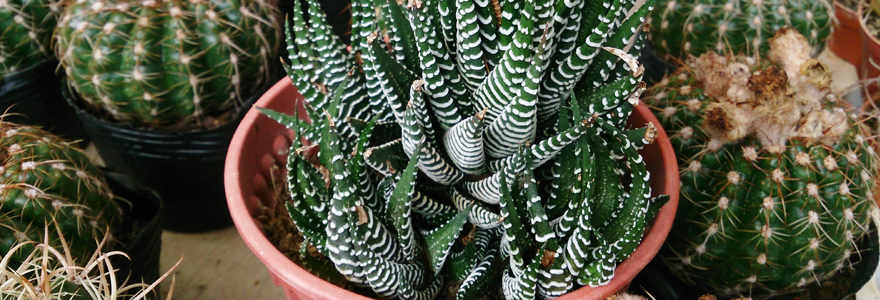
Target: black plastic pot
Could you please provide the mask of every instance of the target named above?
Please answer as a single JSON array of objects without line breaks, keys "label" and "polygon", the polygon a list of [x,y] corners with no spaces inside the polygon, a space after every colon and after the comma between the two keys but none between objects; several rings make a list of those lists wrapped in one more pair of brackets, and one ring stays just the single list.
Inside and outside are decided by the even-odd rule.
[{"label": "black plastic pot", "polygon": [[223,170],[227,151],[235,130],[247,110],[263,93],[258,93],[248,100],[234,119],[217,128],[183,133],[162,133],[137,129],[97,119],[82,108],[72,92],[65,84],[64,94],[70,104],[75,107],[83,126],[104,162],[107,168],[130,175],[142,183],[148,188],[157,191],[162,199],[160,222],[163,229],[180,232],[202,232],[226,227],[233,224],[226,205],[223,177]]},{"label": "black plastic pot", "polygon": [[0,113],[5,112],[12,114],[3,118],[7,121],[22,124],[40,126],[49,131],[70,140],[80,140],[83,147],[88,143],[88,137],[83,128],[74,109],[67,104],[61,92],[61,80],[64,76],[55,72],[59,62],[55,60],[46,60],[40,63],[0,79]]},{"label": "black plastic pot", "polygon": [[[132,177],[121,173],[105,170],[104,171],[108,184],[114,194],[127,201],[121,204],[126,216],[121,227],[132,232],[121,232],[122,235],[130,234],[130,239],[124,240],[124,245],[115,250],[124,251],[129,257],[113,256],[113,265],[119,270],[119,274],[127,276],[129,283],[143,282],[150,284],[159,278],[159,272],[161,249],[161,237],[162,231],[159,221],[159,216],[161,201],[157,193],[142,186]],[[157,296],[152,299],[162,299]]]}]

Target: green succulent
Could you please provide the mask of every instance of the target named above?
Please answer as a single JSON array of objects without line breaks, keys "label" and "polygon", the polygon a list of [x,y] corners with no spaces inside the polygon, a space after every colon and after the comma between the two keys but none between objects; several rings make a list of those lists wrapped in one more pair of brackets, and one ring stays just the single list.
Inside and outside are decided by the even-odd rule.
[{"label": "green succulent", "polygon": [[807,0],[750,0],[702,1],[661,0],[656,3],[658,9],[647,18],[651,28],[649,39],[654,50],[661,55],[684,61],[689,55],[698,56],[704,53],[729,51],[735,54],[750,53],[754,55],[767,54],[768,41],[779,28],[794,28],[807,37],[811,45],[817,49],[824,47],[826,38],[831,32],[833,13],[832,1],[824,0],[815,1]]},{"label": "green succulent", "polygon": [[248,98],[259,92],[271,78],[270,72],[277,61],[281,32],[280,26],[281,18],[274,0],[246,1],[186,0],[165,0],[153,1],[131,0],[116,1],[89,0],[73,2],[69,5],[60,20],[57,31],[58,55],[67,72],[68,81],[87,107],[110,119],[133,127],[153,130],[176,131],[210,128],[222,124],[230,118],[230,111],[241,107]]},{"label": "green succulent", "polygon": [[8,0],[0,3],[0,78],[4,78],[43,61],[54,57],[51,45],[52,35],[63,6],[61,0]]},{"label": "green succulent", "polygon": [[86,153],[66,141],[36,127],[26,126],[0,121],[0,146],[3,164],[0,170],[0,254],[10,260],[10,266],[16,267],[27,258],[34,245],[27,245],[14,255],[6,255],[16,245],[28,242],[39,243],[47,242],[52,247],[64,247],[69,250],[72,260],[82,263],[98,250],[96,241],[103,240],[106,234],[113,236],[112,227],[120,221],[121,211],[101,172],[90,161]]},{"label": "green succulent", "polygon": [[850,266],[849,256],[858,252],[854,242],[867,231],[873,200],[873,187],[878,170],[878,159],[870,140],[874,138],[865,124],[852,113],[847,103],[833,94],[830,88],[831,77],[827,66],[811,58],[808,40],[794,30],[782,30],[771,40],[768,57],[759,61],[743,56],[725,56],[709,53],[695,59],[649,90],[647,98],[670,136],[681,170],[681,199],[675,223],[660,256],[677,276],[688,282],[708,287],[720,295],[730,296],[749,295],[760,297],[778,295],[801,290],[808,284],[825,279]]},{"label": "green succulent", "polygon": [[646,224],[669,197],[651,198],[647,169],[637,150],[653,141],[657,130],[652,126],[626,130],[625,123],[644,88],[642,69],[635,57],[621,50],[627,47],[637,54],[645,38],[638,32],[654,2],[635,8],[636,1],[534,1],[413,0],[401,5],[393,1],[353,0],[352,45],[348,50],[330,32],[316,1],[310,0],[306,9],[296,5],[288,28],[289,76],[304,98],[311,123],[266,109],[260,110],[296,132],[288,159],[288,183],[293,201],[287,205],[290,215],[305,239],[302,255],[303,267],[331,282],[345,282],[371,290],[381,298],[431,299],[444,292],[463,300],[491,295],[513,299],[560,296],[578,287],[603,285],[613,277],[616,264],[629,256],[640,243]]}]

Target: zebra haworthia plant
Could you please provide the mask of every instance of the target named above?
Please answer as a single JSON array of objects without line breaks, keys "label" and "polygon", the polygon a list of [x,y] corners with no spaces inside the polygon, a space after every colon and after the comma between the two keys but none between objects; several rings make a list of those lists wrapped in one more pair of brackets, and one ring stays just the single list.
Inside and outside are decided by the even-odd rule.
[{"label": "zebra haworthia plant", "polygon": [[307,9],[296,4],[287,33],[290,78],[308,103],[305,109],[312,123],[266,109],[261,111],[296,132],[288,160],[291,217],[305,238],[302,255],[303,267],[331,282],[346,280],[355,286],[368,287],[380,298],[431,299],[444,292],[463,300],[498,294],[514,300],[561,296],[579,286],[605,285],[613,276],[616,264],[629,256],[640,243],[646,224],[669,197],[651,198],[648,171],[637,150],[653,141],[657,130],[651,125],[626,131],[625,122],[645,87],[641,80],[643,69],[625,47],[637,53],[645,39],[638,33],[654,1],[638,6],[631,0],[585,1],[510,0],[506,1],[412,0],[405,4],[383,0],[353,0],[352,48],[346,48],[330,30],[315,0],[309,0]]}]

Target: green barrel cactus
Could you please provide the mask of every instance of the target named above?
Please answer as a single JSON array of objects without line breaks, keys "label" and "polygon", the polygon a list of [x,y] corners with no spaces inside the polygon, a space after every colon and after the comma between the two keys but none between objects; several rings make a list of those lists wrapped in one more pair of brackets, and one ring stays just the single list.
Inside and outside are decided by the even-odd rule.
[{"label": "green barrel cactus", "polygon": [[830,89],[831,76],[825,65],[812,58],[807,39],[791,29],[781,31],[770,42],[769,58],[758,61],[742,56],[722,56],[712,53],[704,54],[650,89],[647,98],[667,132],[677,153],[681,170],[681,200],[676,220],[661,256],[673,272],[686,281],[703,285],[721,295],[734,296],[742,295],[765,296],[793,292],[813,282],[824,280],[842,268],[847,268],[850,255],[858,252],[854,243],[867,229],[873,202],[872,189],[878,169],[877,156],[869,141],[873,137],[868,129]]},{"label": "green barrel cactus", "polygon": [[62,0],[7,0],[0,3],[0,78],[2,78],[54,57],[51,44],[53,34],[57,20],[63,8]]},{"label": "green barrel cactus", "polygon": [[128,0],[118,1],[89,0],[72,2],[64,12],[57,29],[57,54],[67,73],[68,81],[88,107],[103,117],[137,128],[153,130],[176,131],[215,127],[229,119],[231,110],[241,107],[245,100],[261,90],[270,79],[270,72],[277,63],[281,31],[281,18],[274,0],[254,1],[181,0],[153,1]]},{"label": "green barrel cactus", "polygon": [[585,1],[514,0],[499,2],[463,0],[353,1],[352,48],[347,48],[331,33],[316,0],[309,0],[307,8],[295,6],[287,34],[289,55],[288,74],[307,103],[305,109],[311,122],[265,109],[261,111],[296,132],[288,159],[289,214],[306,240],[300,248],[303,267],[331,282],[344,282],[370,291],[379,298],[432,299],[441,294],[459,299],[474,299],[487,296],[511,299],[554,298],[581,286],[600,286],[612,279],[617,264],[628,257],[640,243],[645,227],[669,196],[652,197],[645,162],[637,151],[655,139],[656,127],[625,128],[625,123],[646,86],[641,80],[644,70],[635,57],[621,50],[628,47],[637,54],[645,39],[638,32],[654,1],[638,6],[631,0]]},{"label": "green barrel cactus", "polygon": [[649,16],[650,32],[649,39],[654,50],[660,55],[682,60],[686,60],[688,55],[698,56],[704,53],[730,51],[735,54],[748,53],[753,55],[765,54],[768,49],[768,41],[779,28],[795,28],[809,40],[813,48],[820,49],[825,46],[825,39],[831,32],[833,13],[831,0],[753,0],[699,1],[662,0],[657,3],[658,8]]},{"label": "green barrel cactus", "polygon": [[[97,241],[101,241],[108,234],[113,237],[112,227],[120,221],[121,210],[101,173],[84,152],[66,141],[36,127],[26,126],[0,121],[0,152],[2,159],[0,186],[0,253],[3,257],[16,245],[26,242],[41,243],[45,242],[54,247],[65,247],[70,250],[71,257],[82,263],[98,250]],[[26,260],[34,243],[8,257],[14,266]]]}]

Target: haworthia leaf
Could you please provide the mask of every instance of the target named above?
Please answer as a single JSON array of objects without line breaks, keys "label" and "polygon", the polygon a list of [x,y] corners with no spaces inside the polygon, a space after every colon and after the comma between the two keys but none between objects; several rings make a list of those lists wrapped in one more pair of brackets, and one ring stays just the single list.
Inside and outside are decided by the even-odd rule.
[{"label": "haworthia leaf", "polygon": [[466,119],[452,127],[443,137],[443,143],[451,160],[455,166],[463,172],[476,175],[485,173],[486,169],[486,161],[483,149],[483,134],[485,110],[484,111]]},{"label": "haworthia leaf", "polygon": [[454,251],[449,254],[449,260],[447,272],[450,280],[453,281],[461,281],[465,279],[473,268],[475,267],[477,262],[476,251],[476,247],[473,241],[474,230],[473,229],[467,238],[459,239],[460,243],[461,250],[457,252]]},{"label": "haworthia leaf", "polygon": [[312,240],[313,244],[320,253],[324,255],[328,255],[326,247],[327,235],[320,221],[308,218],[307,216],[303,214],[291,203],[284,203],[293,222],[306,239]]},{"label": "haworthia leaf", "polygon": [[388,54],[388,53],[381,45],[378,38],[372,38],[370,45],[369,51],[374,60],[372,66],[375,71],[375,75],[384,94],[386,104],[390,109],[398,123],[403,123],[403,115],[408,99],[411,84],[418,78],[409,70],[408,70]]},{"label": "haworthia leaf", "polygon": [[485,296],[492,288],[497,288],[497,284],[493,282],[498,278],[498,274],[501,269],[498,262],[498,247],[488,247],[488,249],[479,262],[469,275],[465,278],[456,295],[456,299],[461,300],[470,300],[479,298]]},{"label": "haworthia leaf", "polygon": [[499,215],[493,212],[487,207],[480,203],[463,194],[456,188],[452,188],[450,191],[454,205],[460,210],[468,210],[468,220],[477,227],[489,229],[497,227],[501,224],[501,219]]},{"label": "haworthia leaf", "polygon": [[542,87],[539,94],[539,102],[542,110],[549,113],[545,114],[539,113],[539,121],[550,116],[550,112],[556,111],[562,100],[568,97],[572,89],[585,73],[593,61],[605,40],[610,28],[620,9],[620,0],[615,0],[607,10],[605,14],[598,14],[588,15],[598,19],[598,24],[590,31],[590,35],[567,58],[557,65],[556,69],[550,69],[546,78],[542,82]]},{"label": "haworthia leaf", "polygon": [[482,40],[478,34],[479,28],[477,18],[476,6],[472,0],[456,0],[455,16],[456,21],[455,25],[457,34],[455,36],[455,47],[457,64],[463,76],[464,82],[470,90],[474,90],[483,80],[486,77],[487,73],[483,59],[483,52],[480,45]]},{"label": "haworthia leaf", "polygon": [[427,247],[427,254],[430,262],[429,266],[435,275],[439,274],[443,267],[452,246],[455,240],[459,235],[464,225],[467,221],[468,212],[471,206],[467,206],[466,209],[459,212],[451,219],[443,225],[435,229],[422,233]]},{"label": "haworthia leaf", "polygon": [[332,31],[320,6],[316,0],[307,0],[309,7],[308,11],[310,23],[309,30],[314,30],[315,35],[311,40],[315,45],[314,50],[318,56],[317,58],[320,63],[316,74],[321,77],[312,79],[326,86],[328,90],[336,90],[339,84],[345,80],[347,73],[353,66],[344,45]]},{"label": "haworthia leaf", "polygon": [[532,20],[534,9],[532,2],[527,2],[526,7],[522,14],[512,47],[505,52],[498,66],[490,72],[488,76],[475,93],[475,110],[487,110],[486,118],[488,122],[494,121],[511,100],[519,96],[522,83],[526,80],[528,66],[532,59],[532,55],[530,51],[532,43],[531,38],[531,33],[534,27]]},{"label": "haworthia leaf", "polygon": [[[640,27],[644,23],[647,13],[651,11],[656,0],[647,0],[639,9],[626,19],[614,33],[608,37],[607,41],[602,47],[618,49],[622,49],[628,44],[630,40],[638,31]],[[586,73],[587,77],[581,79],[586,83],[591,84],[596,87],[600,86],[608,80],[618,60],[617,54],[609,52],[602,52],[596,57],[596,61],[605,63],[591,64]]]},{"label": "haworthia leaf", "polygon": [[536,66],[541,62],[536,60],[533,65],[528,68],[528,74],[520,93],[503,109],[498,117],[486,128],[484,135],[486,142],[485,152],[487,156],[494,158],[506,157],[512,155],[517,149],[521,143],[534,140],[537,128],[537,94],[542,71]]},{"label": "haworthia leaf", "polygon": [[627,157],[627,164],[632,174],[632,180],[630,187],[629,196],[624,203],[619,217],[612,220],[602,231],[605,238],[614,245],[615,254],[618,260],[623,260],[633,252],[640,242],[645,228],[648,209],[648,201],[650,197],[649,175],[642,157],[632,145],[623,133],[613,126],[603,121],[599,121],[598,125],[615,139],[611,147],[621,149]]},{"label": "haworthia leaf", "polygon": [[339,273],[335,268],[333,263],[328,259],[311,254],[308,248],[312,245],[312,241],[307,237],[300,246],[300,257],[303,268],[312,274],[330,283],[338,286],[342,285],[346,282],[346,278]]},{"label": "haworthia leaf", "polygon": [[322,134],[322,141],[319,148],[319,157],[322,163],[329,171],[333,188],[330,203],[330,212],[328,216],[328,225],[324,228],[328,238],[326,244],[329,253],[328,257],[334,262],[338,271],[350,281],[355,284],[363,284],[367,282],[358,258],[359,253],[353,250],[356,242],[352,236],[353,226],[358,223],[358,216],[353,213],[357,207],[363,205],[357,197],[356,189],[352,179],[344,165],[343,156],[336,131],[334,122],[328,117],[328,126],[323,127]]},{"label": "haworthia leaf", "polygon": [[547,217],[541,203],[541,198],[538,194],[537,189],[537,183],[530,172],[526,172],[522,184],[521,193],[527,201],[526,203],[529,216],[529,222],[536,241],[539,243],[543,243],[556,238],[555,232],[551,228]]},{"label": "haworthia leaf", "polygon": [[569,271],[566,260],[562,258],[563,248],[559,246],[556,239],[551,239],[542,247],[538,255],[542,256],[541,266],[538,270],[538,291],[541,296],[547,299],[555,298],[563,295],[571,290],[573,286],[572,281],[572,275]]},{"label": "haworthia leaf", "polygon": [[390,43],[396,60],[407,69],[415,73],[421,73],[421,68],[418,60],[419,52],[416,45],[416,39],[412,28],[409,21],[400,4],[395,1],[383,0],[377,0],[383,6],[387,6],[390,14],[384,16],[389,20],[394,32],[390,37]]},{"label": "haworthia leaf", "polygon": [[521,276],[524,270],[525,264],[523,257],[524,251],[528,244],[525,240],[530,239],[529,234],[523,220],[514,206],[515,205],[512,194],[519,194],[519,190],[514,187],[518,186],[507,180],[508,177],[514,177],[509,172],[510,168],[505,168],[504,173],[501,177],[501,189],[502,195],[500,199],[500,212],[504,231],[502,239],[502,256],[510,256],[509,260],[510,264],[509,269],[513,272],[513,276],[517,277]]},{"label": "haworthia leaf", "polygon": [[366,149],[364,155],[365,160],[367,165],[371,166],[375,170],[385,176],[391,176],[404,168],[409,158],[406,155],[402,147],[401,138],[388,143]]},{"label": "haworthia leaf", "polygon": [[398,234],[397,238],[404,256],[405,261],[409,262],[414,260],[418,249],[411,221],[411,199],[413,198],[415,190],[414,182],[417,172],[418,156],[413,156],[401,174],[400,178],[397,182],[388,203],[388,210],[393,224]]},{"label": "haworthia leaf", "polygon": [[[457,86],[453,83],[447,84],[446,78],[440,74],[444,71],[442,65],[447,65],[450,70],[453,66],[451,61],[443,47],[443,43],[439,43],[436,31],[437,25],[433,23],[433,19],[428,17],[424,12],[430,9],[432,2],[427,1],[420,7],[411,7],[410,22],[417,41],[419,53],[419,62],[422,70],[423,88],[430,97],[429,103],[436,119],[445,131],[462,120],[462,115],[455,103],[455,98],[462,95],[465,87],[459,82]],[[456,94],[455,89],[461,91]]]},{"label": "haworthia leaf", "polygon": [[581,270],[577,277],[576,282],[581,285],[595,287],[605,285],[614,277],[617,260],[612,247],[606,239],[598,232],[594,232],[591,242],[597,246],[592,249],[589,262]]},{"label": "haworthia leaf", "polygon": [[538,280],[537,274],[540,267],[540,259],[536,256],[531,261],[520,276],[514,276],[508,268],[503,272],[502,285],[503,293],[506,299],[515,300],[527,300],[536,299],[537,282]]},{"label": "haworthia leaf", "polygon": [[473,0],[474,4],[476,4],[477,18],[481,40],[481,45],[485,58],[487,64],[490,69],[494,68],[497,64],[500,58],[500,54],[498,44],[497,25],[497,21],[495,17],[495,13],[490,0]]},{"label": "haworthia leaf", "polygon": [[402,277],[398,286],[398,292],[401,299],[416,300],[430,300],[436,297],[445,283],[443,276],[439,275],[434,278],[434,279],[430,285],[423,290],[417,290],[415,285],[412,284],[406,277]]}]

